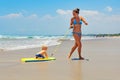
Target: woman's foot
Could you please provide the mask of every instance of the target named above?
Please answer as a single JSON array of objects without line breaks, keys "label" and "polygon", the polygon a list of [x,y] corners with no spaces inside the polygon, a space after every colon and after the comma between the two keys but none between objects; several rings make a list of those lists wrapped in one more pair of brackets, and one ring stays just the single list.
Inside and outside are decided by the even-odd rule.
[{"label": "woman's foot", "polygon": [[70,59],[70,56],[68,56],[68,59]]},{"label": "woman's foot", "polygon": [[69,60],[71,56],[71,55],[69,53],[68,58]]},{"label": "woman's foot", "polygon": [[84,58],[82,57],[78,58],[81,60],[84,60]]}]

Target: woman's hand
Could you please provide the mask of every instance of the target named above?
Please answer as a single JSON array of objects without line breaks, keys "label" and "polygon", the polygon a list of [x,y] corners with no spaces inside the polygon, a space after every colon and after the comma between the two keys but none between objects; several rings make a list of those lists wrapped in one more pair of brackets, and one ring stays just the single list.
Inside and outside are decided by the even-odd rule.
[{"label": "woman's hand", "polygon": [[88,25],[87,21],[86,23],[85,21],[85,25]]},{"label": "woman's hand", "polygon": [[73,28],[73,24],[72,26],[71,24],[69,29],[72,29]]}]

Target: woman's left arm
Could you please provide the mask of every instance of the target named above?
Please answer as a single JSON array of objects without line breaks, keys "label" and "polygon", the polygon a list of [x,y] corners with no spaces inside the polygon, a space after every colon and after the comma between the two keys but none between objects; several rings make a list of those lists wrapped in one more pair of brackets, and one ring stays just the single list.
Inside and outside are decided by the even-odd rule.
[{"label": "woman's left arm", "polygon": [[85,17],[84,19],[81,15],[81,20],[83,21],[85,25],[89,25],[88,24],[85,19]]}]

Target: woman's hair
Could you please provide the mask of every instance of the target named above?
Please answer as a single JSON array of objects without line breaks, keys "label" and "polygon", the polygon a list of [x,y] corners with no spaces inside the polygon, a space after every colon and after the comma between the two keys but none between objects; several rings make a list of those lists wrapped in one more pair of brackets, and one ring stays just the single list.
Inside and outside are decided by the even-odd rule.
[{"label": "woman's hair", "polygon": [[80,9],[78,8],[74,9],[73,12],[75,12],[79,14]]}]

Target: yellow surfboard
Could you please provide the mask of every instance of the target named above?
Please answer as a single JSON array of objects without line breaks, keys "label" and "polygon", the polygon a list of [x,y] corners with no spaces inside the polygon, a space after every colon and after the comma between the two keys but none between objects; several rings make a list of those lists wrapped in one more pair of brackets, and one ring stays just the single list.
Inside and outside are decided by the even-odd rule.
[{"label": "yellow surfboard", "polygon": [[47,61],[56,60],[55,57],[50,57],[46,58],[36,58],[38,59],[34,58],[21,58],[21,61],[24,62],[41,62],[39,61],[43,62],[41,61]]}]

